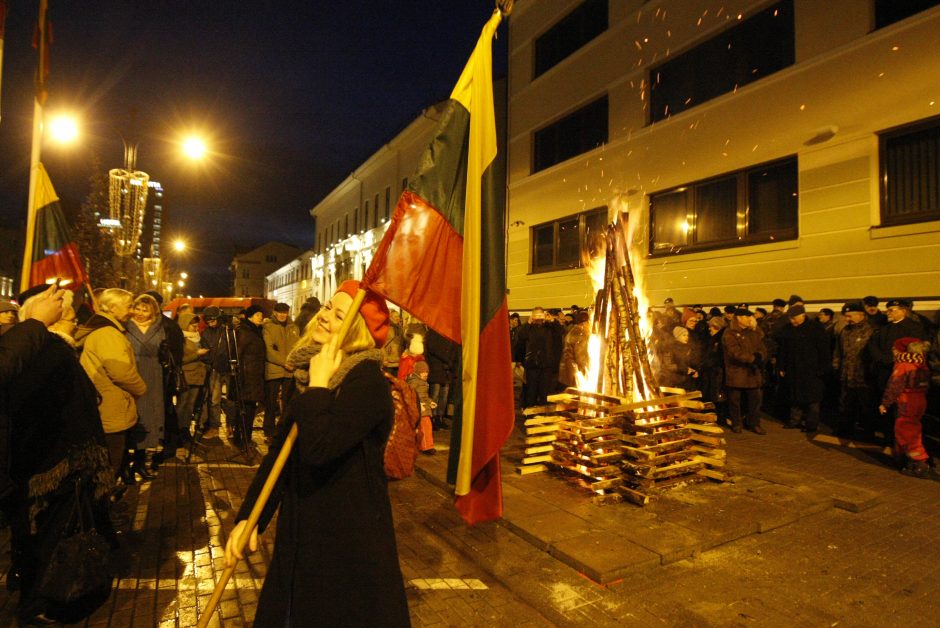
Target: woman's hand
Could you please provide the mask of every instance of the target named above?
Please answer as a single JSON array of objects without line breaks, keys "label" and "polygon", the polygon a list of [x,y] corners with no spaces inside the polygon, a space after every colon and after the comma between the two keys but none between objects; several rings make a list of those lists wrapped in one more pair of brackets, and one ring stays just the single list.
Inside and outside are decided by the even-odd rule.
[{"label": "woman's hand", "polygon": [[[233,531],[227,540],[225,550],[225,559],[227,567],[233,567],[238,561],[244,558],[243,553],[237,550],[237,542],[244,532],[247,525],[247,521],[242,519],[235,527]],[[258,548],[258,534],[257,525],[252,529],[247,546],[249,551],[254,553]]]},{"label": "woman's hand", "polygon": [[322,348],[320,352],[311,358],[309,372],[309,386],[327,388],[331,377],[337,370],[343,358],[343,352],[339,348],[339,335],[333,335],[327,343]]}]

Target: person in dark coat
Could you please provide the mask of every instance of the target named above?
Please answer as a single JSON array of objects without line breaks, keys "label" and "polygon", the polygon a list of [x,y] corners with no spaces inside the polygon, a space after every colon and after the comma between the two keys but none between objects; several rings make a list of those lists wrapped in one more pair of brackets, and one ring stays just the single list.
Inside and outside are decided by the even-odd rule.
[{"label": "person in dark coat", "polygon": [[296,319],[294,322],[297,327],[299,335],[303,335],[305,327],[313,317],[318,313],[321,308],[321,303],[317,297],[308,297],[301,306],[300,310]]},{"label": "person in dark coat", "polygon": [[[763,369],[766,352],[762,334],[752,313],[747,308],[737,308],[728,328],[722,333],[722,347],[729,412],[732,423],[732,430],[736,433],[741,433],[744,426],[760,436],[767,433],[760,424],[760,408],[762,395]],[[742,398],[747,402],[746,414],[742,415]]]},{"label": "person in dark coat", "polygon": [[431,420],[434,430],[443,428],[452,385],[456,377],[460,354],[460,346],[429,328],[425,341],[425,359],[429,368],[429,375],[427,380],[429,385],[429,397],[436,405],[431,408]]},{"label": "person in dark coat", "polygon": [[690,345],[690,333],[688,329],[680,325],[673,328],[673,338],[667,340],[660,346],[659,375],[659,383],[664,386],[689,390],[696,388],[699,375],[698,369],[700,365],[693,362],[692,349]]},{"label": "person in dark coat", "polygon": [[867,438],[871,438],[874,433],[874,399],[866,354],[866,348],[875,330],[872,326],[861,302],[851,302],[843,305],[842,312],[847,323],[838,335],[833,358],[833,369],[837,373],[840,384],[840,395],[839,399],[840,413],[836,428],[838,437],[853,438],[856,427],[860,427]]},{"label": "person in dark coat", "polygon": [[551,330],[545,325],[545,313],[542,307],[534,307],[527,323],[521,327],[516,338],[516,345],[513,349],[514,361],[522,364],[525,371],[525,382],[523,392],[523,407],[531,407],[545,404],[547,395],[552,394],[554,373],[558,368],[552,366],[553,342]]},{"label": "person in dark coat", "polygon": [[270,451],[262,463],[236,519],[237,524],[227,542],[225,558],[230,566],[242,557],[235,542],[246,530],[247,520],[271,468],[292,425],[298,426],[298,438],[284,471],[264,509],[257,529],[248,531],[248,550],[257,550],[257,534],[268,525],[276,509],[280,507],[272,561],[260,595],[255,618],[255,626],[406,626],[410,623],[382,457],[394,414],[390,390],[382,372],[382,346],[388,329],[388,310],[382,297],[368,293],[342,345],[342,351],[337,351],[338,332],[360,282],[346,281],[310,325],[318,325],[315,341],[323,347],[310,361],[308,388],[292,400]]},{"label": "person in dark coat", "polygon": [[208,350],[207,360],[210,370],[206,393],[207,398],[208,414],[204,438],[213,438],[218,434],[218,430],[221,426],[222,402],[222,388],[224,382],[228,382],[228,388],[231,392],[233,387],[230,381],[232,360],[236,357],[236,346],[234,330],[222,321],[222,311],[213,305],[203,310],[203,315],[206,321],[206,326],[201,335],[201,345]]},{"label": "person in dark coat", "polygon": [[[65,532],[66,522],[57,514],[70,508],[75,498],[74,484],[79,480],[93,505],[96,526],[115,542],[107,515],[107,497],[113,485],[113,476],[98,409],[98,397],[95,387],[80,365],[74,348],[61,337],[43,330],[46,337],[40,348],[25,364],[19,375],[11,378],[6,389],[3,411],[11,418],[13,443],[10,474],[14,487],[12,494],[0,502],[11,528],[11,566],[7,586],[16,585],[21,591],[16,615],[26,624],[49,624],[56,620],[75,622],[94,610],[94,606],[85,609],[57,604],[43,598],[39,584],[58,540]],[[24,313],[28,315],[31,299],[22,304]]]},{"label": "person in dark coat", "polygon": [[831,367],[831,354],[828,334],[822,325],[814,320],[808,320],[803,306],[796,305],[789,308],[787,314],[790,325],[778,334],[779,349],[777,366],[780,377],[786,381],[790,410],[789,420],[784,424],[784,428],[800,428],[808,434],[815,434],[818,428],[821,402],[823,398],[825,387],[824,379]]},{"label": "person in dark coat", "polygon": [[232,428],[235,444],[241,447],[251,441],[251,432],[258,402],[262,403],[265,398],[264,378],[266,349],[261,326],[264,316],[263,310],[257,306],[251,306],[245,310],[245,318],[237,330],[238,392],[240,408],[239,417],[231,417]]}]

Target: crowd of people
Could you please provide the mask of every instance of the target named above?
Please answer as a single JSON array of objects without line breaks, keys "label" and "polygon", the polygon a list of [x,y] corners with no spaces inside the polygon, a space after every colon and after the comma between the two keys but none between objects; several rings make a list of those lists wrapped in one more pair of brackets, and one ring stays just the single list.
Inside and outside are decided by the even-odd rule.
[{"label": "crowd of people", "polygon": [[[649,309],[651,361],[659,386],[701,391],[703,400],[714,404],[721,422],[737,434],[747,430],[763,436],[762,416],[769,415],[781,421],[786,429],[799,429],[812,436],[826,423],[836,436],[892,446],[901,472],[917,477],[927,477],[931,459],[922,442],[922,416],[940,416],[940,328],[914,309],[914,303],[905,299],[888,300],[882,312],[879,299],[873,296],[843,304],[839,314],[826,307],[811,315],[798,294],[786,300],[774,299],[769,309],[740,304],[705,309],[698,305],[678,309],[672,299],[666,299],[662,308]],[[525,324],[516,313],[509,315],[518,409],[546,404],[546,396],[577,383],[575,375],[588,369],[587,343],[591,333],[589,312],[574,305],[569,310],[534,308]]]}]

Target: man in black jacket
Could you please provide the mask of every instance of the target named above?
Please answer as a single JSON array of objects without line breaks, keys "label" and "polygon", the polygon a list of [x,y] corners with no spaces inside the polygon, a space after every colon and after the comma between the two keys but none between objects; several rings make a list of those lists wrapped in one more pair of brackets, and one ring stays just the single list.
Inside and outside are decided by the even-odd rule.
[{"label": "man in black jacket", "polygon": [[789,420],[785,424],[786,428],[801,428],[809,435],[815,434],[818,429],[820,406],[824,393],[824,378],[831,367],[831,356],[828,337],[824,328],[816,320],[808,320],[803,305],[794,305],[789,308],[787,314],[790,325],[778,334],[779,349],[777,366],[780,377],[786,382],[790,408]]},{"label": "man in black jacket", "polygon": [[[534,307],[527,323],[521,327],[516,339],[516,345],[513,349],[514,361],[522,364],[525,370],[526,382],[524,388],[524,407],[531,407],[545,404],[547,395],[553,392],[553,366],[551,362],[553,354],[553,343],[552,332],[545,324],[545,313],[542,307]],[[556,361],[554,368],[556,374],[558,365]]]}]

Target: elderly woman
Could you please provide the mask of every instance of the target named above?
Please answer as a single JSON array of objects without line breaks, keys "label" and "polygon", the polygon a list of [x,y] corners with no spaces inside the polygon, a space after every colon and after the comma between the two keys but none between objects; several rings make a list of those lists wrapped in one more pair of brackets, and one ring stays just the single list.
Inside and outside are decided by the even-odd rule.
[{"label": "elderly woman", "polygon": [[[80,364],[72,345],[61,331],[56,333],[56,321],[50,327],[41,351],[26,363],[22,373],[9,383],[5,399],[11,422],[13,448],[10,463],[10,474],[15,487],[13,494],[1,503],[11,526],[11,568],[7,584],[18,586],[21,591],[16,613],[24,624],[48,623],[56,619],[76,621],[94,609],[82,610],[50,601],[40,583],[58,539],[65,533],[68,523],[61,515],[71,511],[77,488],[83,491],[83,501],[92,505],[98,530],[109,534],[106,497],[114,481],[99,414],[98,397],[95,387]],[[25,298],[20,314],[23,320],[30,317],[32,307],[41,296]],[[26,292],[37,294],[46,290],[46,285]],[[64,312],[74,315],[71,306],[65,306]]]},{"label": "elderly woman", "polygon": [[147,387],[138,371],[134,351],[125,335],[124,324],[132,315],[133,294],[120,289],[105,289],[98,297],[98,311],[76,332],[76,341],[81,350],[80,363],[96,388],[100,398],[99,411],[112,465],[117,473],[123,468],[124,456],[127,449],[127,433],[137,422],[137,399],[146,393]]},{"label": "elderly woman", "polygon": [[167,352],[166,337],[159,305],[153,297],[147,294],[141,294],[134,300],[132,316],[126,326],[126,335],[133,349],[139,372],[147,387],[147,392],[137,400],[139,422],[129,435],[133,451],[133,472],[145,480],[152,480],[155,476],[146,459],[148,452],[151,456],[161,445],[165,430],[165,405],[164,370],[162,359]]},{"label": "elderly woman", "polygon": [[[226,548],[226,561],[231,565],[241,556],[235,542],[246,529],[246,521],[291,426],[296,423],[299,436],[280,480],[264,510],[258,525],[262,532],[280,505],[273,559],[259,599],[255,621],[256,626],[317,625],[384,626],[409,626],[409,616],[399,564],[383,457],[394,413],[389,386],[382,373],[383,345],[388,327],[388,310],[382,297],[368,293],[340,348],[338,333],[360,283],[346,280],[308,326],[314,328],[312,339],[323,348],[310,360],[308,389],[292,400],[276,438],[251,485]],[[248,549],[256,551],[258,528],[250,531]]]}]

